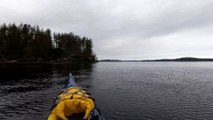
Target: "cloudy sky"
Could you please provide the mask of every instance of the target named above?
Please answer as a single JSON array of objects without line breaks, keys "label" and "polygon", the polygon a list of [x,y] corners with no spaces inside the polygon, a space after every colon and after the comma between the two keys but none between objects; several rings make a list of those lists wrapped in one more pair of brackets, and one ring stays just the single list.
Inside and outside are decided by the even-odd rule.
[{"label": "cloudy sky", "polygon": [[206,57],[213,57],[213,0],[0,0],[0,23],[17,23],[15,24],[25,23],[33,25],[38,25],[42,28],[46,29],[49,28],[54,32],[72,32],[81,36],[86,36],[93,39],[94,46],[94,50],[99,59],[147,59],[170,58],[183,57],[188,56],[205,58]]}]

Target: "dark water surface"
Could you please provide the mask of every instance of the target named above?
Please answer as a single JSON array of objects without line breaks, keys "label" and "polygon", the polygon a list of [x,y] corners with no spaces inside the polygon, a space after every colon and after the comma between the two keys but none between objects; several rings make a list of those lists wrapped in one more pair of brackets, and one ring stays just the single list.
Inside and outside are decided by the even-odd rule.
[{"label": "dark water surface", "polygon": [[41,65],[35,64],[12,64],[0,65],[0,119],[7,120],[45,120],[53,101],[57,94],[63,87],[66,79],[69,72],[72,72],[78,84],[88,89],[96,99],[96,101],[104,116],[108,120],[213,120],[213,62],[132,62],[101,62],[103,63],[90,64],[45,64]]}]

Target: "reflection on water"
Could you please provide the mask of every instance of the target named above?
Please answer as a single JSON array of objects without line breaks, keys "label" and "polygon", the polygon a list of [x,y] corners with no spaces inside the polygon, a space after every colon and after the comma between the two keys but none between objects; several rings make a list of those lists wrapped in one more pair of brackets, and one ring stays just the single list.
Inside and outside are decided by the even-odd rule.
[{"label": "reflection on water", "polygon": [[121,63],[105,62],[107,63],[85,64],[21,64],[5,64],[0,66],[0,119],[13,120],[11,119],[21,120],[25,119],[36,120],[40,120],[45,119],[58,92],[63,88],[65,80],[69,72],[72,72],[78,84],[88,89],[93,95],[105,118],[109,120],[211,120],[213,116],[213,63],[209,62],[160,62],[150,63],[130,62]]},{"label": "reflection on water", "polygon": [[0,119],[14,119],[19,120],[28,119],[32,120],[45,119],[49,111],[53,101],[58,93],[63,87],[66,78],[69,72],[71,72],[77,76],[82,74],[86,74],[92,72],[92,64],[34,64],[2,64],[0,67],[0,78],[1,82],[0,93]]}]

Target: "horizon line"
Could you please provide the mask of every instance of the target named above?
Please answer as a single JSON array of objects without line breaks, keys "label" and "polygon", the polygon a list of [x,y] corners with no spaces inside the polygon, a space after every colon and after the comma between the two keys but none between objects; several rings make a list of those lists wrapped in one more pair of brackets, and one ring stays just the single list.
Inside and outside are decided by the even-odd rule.
[{"label": "horizon line", "polygon": [[188,58],[201,59],[213,59],[213,57],[174,57],[172,58],[161,58],[147,59],[108,59],[110,58],[104,59],[98,59],[98,61],[107,60],[113,60],[126,61],[140,61],[153,60],[164,60],[165,59],[170,60],[184,58]]}]

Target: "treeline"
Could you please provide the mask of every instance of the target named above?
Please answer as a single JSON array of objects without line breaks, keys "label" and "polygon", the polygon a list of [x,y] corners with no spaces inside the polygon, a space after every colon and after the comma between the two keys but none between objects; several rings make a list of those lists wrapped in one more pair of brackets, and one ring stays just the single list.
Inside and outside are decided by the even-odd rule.
[{"label": "treeline", "polygon": [[33,26],[26,24],[21,24],[17,26],[16,24],[10,24],[8,25],[4,24],[0,26],[0,61],[8,61],[12,60],[21,61],[36,61],[38,62],[55,60],[60,61],[87,61],[92,62],[96,61],[96,57],[92,49],[93,47],[92,40],[86,37],[81,37],[72,33],[54,33],[52,34],[50,29],[42,30],[44,29],[39,28],[39,26]]}]

